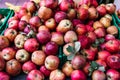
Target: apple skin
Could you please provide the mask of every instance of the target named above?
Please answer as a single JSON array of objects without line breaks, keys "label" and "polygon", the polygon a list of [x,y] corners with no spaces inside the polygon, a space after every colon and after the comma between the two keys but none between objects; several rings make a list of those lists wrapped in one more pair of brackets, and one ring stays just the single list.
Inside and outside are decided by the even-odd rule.
[{"label": "apple skin", "polygon": [[98,18],[98,11],[95,9],[97,8],[91,7],[88,9],[88,14],[89,14],[88,18],[91,20],[94,20]]},{"label": "apple skin", "polygon": [[7,28],[4,33],[4,36],[6,36],[10,42],[13,42],[15,38],[17,35],[17,31],[16,30],[11,28]]},{"label": "apple skin", "polygon": [[[106,34],[105,29],[106,28],[98,28],[94,30],[94,32],[98,38],[102,38],[105,37]],[[100,33],[101,33],[101,34],[100,35]]]},{"label": "apple skin", "polygon": [[19,21],[17,20],[13,20],[8,24],[8,28],[12,28],[17,30],[18,29]]},{"label": "apple skin", "polygon": [[[35,64],[40,66],[43,65],[45,60],[46,56],[44,52],[40,50],[36,51],[35,50],[32,54],[31,59],[34,64],[35,62]],[[39,56],[40,56],[40,57],[39,58]]]},{"label": "apple skin", "polygon": [[45,62],[45,67],[49,70],[54,70],[58,68],[60,61],[58,57],[53,55],[50,55],[46,57]]},{"label": "apple skin", "polygon": [[74,70],[71,75],[71,80],[87,80],[86,77],[86,76],[83,71],[79,70]]},{"label": "apple skin", "polygon": [[45,0],[45,6],[49,8],[54,9],[58,6],[58,2],[60,1],[56,0]]},{"label": "apple skin", "polygon": [[43,65],[40,67],[40,71],[47,77],[49,77],[51,72],[51,71],[46,68],[45,65]]},{"label": "apple skin", "polygon": [[73,31],[67,31],[64,36],[64,39],[65,43],[70,43],[76,41],[77,41],[77,34]]},{"label": "apple skin", "polygon": [[24,29],[27,25],[27,22],[23,20],[20,20],[18,25],[18,29],[21,31],[24,31]]},{"label": "apple skin", "polygon": [[[37,50],[38,50],[39,46],[39,45],[38,41],[34,38],[30,38],[26,40],[24,44],[24,49],[29,52],[31,53]],[[33,43],[34,43],[34,44],[33,45]]]},{"label": "apple skin", "polygon": [[108,69],[106,73],[107,79],[110,80],[108,79],[113,80],[119,80],[120,78],[120,74],[117,70],[113,69]]},{"label": "apple skin", "polygon": [[111,20],[105,17],[102,17],[100,20],[100,21],[106,29],[107,28],[111,25]]},{"label": "apple skin", "polygon": [[5,63],[6,65],[4,58],[3,60],[2,56],[0,56],[0,71],[4,70],[5,66]]},{"label": "apple skin", "polygon": [[69,9],[67,13],[68,19],[73,20],[75,18],[76,18],[77,11],[74,9],[70,9],[70,11]]},{"label": "apple skin", "polygon": [[49,79],[52,80],[65,80],[65,75],[61,70],[57,69],[52,71],[51,71]]},{"label": "apple skin", "polygon": [[118,35],[118,30],[116,26],[109,26],[106,31],[108,34],[117,35]]},{"label": "apple skin", "polygon": [[93,28],[96,29],[100,28],[104,28],[104,25],[99,21],[95,21],[93,24]]},{"label": "apple skin", "polygon": [[99,70],[95,70],[92,74],[92,80],[100,80],[98,79],[102,80],[105,80],[106,78],[106,77],[105,73]]},{"label": "apple skin", "polygon": [[45,26],[50,30],[55,30],[56,26],[56,23],[54,18],[51,18],[46,21],[45,22]]},{"label": "apple skin", "polygon": [[97,37],[95,33],[91,31],[89,31],[89,33],[88,31],[86,35],[88,35],[86,36],[90,38],[92,42],[96,42],[95,41]]},{"label": "apple skin", "polygon": [[83,69],[84,72],[87,76],[89,73],[89,68],[91,67],[89,62],[87,62]]},{"label": "apple skin", "polygon": [[9,42],[8,38],[4,36],[0,36],[0,50],[2,50],[4,48],[8,47],[10,43]]},{"label": "apple skin", "polygon": [[30,71],[38,69],[37,68],[37,67],[32,61],[28,61],[24,63],[23,62],[22,69],[25,74],[28,74]]},{"label": "apple skin", "polygon": [[4,60],[8,60],[6,61],[13,59],[14,58],[16,53],[15,49],[14,49],[10,47],[7,47],[2,50],[2,54],[1,54]]},{"label": "apple skin", "polygon": [[5,72],[0,72],[0,80],[10,80],[10,76]]},{"label": "apple skin", "polygon": [[96,60],[96,63],[99,65],[104,67],[105,69],[105,71],[108,67],[105,61],[100,59]]},{"label": "apple skin", "polygon": [[12,59],[6,62],[6,71],[9,75],[14,76],[19,75],[21,72],[21,67],[22,69],[21,63],[19,63],[16,59]]},{"label": "apple skin", "polygon": [[78,35],[82,35],[86,34],[87,30],[85,25],[83,24],[78,24],[77,26],[76,24],[75,30]]},{"label": "apple skin", "polygon": [[44,25],[42,25],[38,27],[38,32],[40,32],[42,30],[49,31],[49,28]]},{"label": "apple skin", "polygon": [[98,12],[100,16],[104,16],[107,12],[106,7],[102,6],[98,6],[97,9]]},{"label": "apple skin", "polygon": [[28,23],[29,23],[29,21],[31,18],[31,14],[27,14],[23,16],[22,16],[20,20],[25,21]]},{"label": "apple skin", "polygon": [[86,60],[84,56],[80,55],[77,55],[72,59],[71,63],[74,69],[80,69],[84,67],[86,63]]},{"label": "apple skin", "polygon": [[37,9],[37,7],[34,1],[30,1],[26,3],[26,7],[27,11],[31,12],[29,13],[34,13]]},{"label": "apple skin", "polygon": [[88,17],[88,9],[82,8],[78,8],[77,13],[77,17],[81,20],[86,20]]},{"label": "apple skin", "polygon": [[29,60],[30,56],[30,54],[24,49],[20,49],[16,52],[15,56],[16,60],[17,60],[22,63],[23,63]]},{"label": "apple skin", "polygon": [[28,12],[26,8],[21,8],[17,14],[19,18],[19,19],[23,16],[27,14],[28,14]]},{"label": "apple skin", "polygon": [[38,70],[32,70],[32,72],[31,70],[27,76],[26,80],[44,80],[45,78],[43,74]]},{"label": "apple skin", "polygon": [[106,3],[106,7],[105,5],[107,12],[107,13],[111,14],[115,12],[116,8],[115,4],[111,3],[107,4]]},{"label": "apple skin", "polygon": [[115,39],[115,36],[111,34],[107,34],[105,37],[105,41],[107,41]]}]

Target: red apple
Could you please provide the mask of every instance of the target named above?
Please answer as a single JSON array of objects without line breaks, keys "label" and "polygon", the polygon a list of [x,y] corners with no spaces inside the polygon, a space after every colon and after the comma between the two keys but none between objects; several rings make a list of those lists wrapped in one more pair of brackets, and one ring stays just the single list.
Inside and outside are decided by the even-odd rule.
[{"label": "red apple", "polygon": [[105,73],[99,70],[95,70],[92,74],[92,80],[106,80],[106,77]]},{"label": "red apple", "polygon": [[28,61],[30,57],[30,54],[24,49],[19,49],[16,53],[15,57],[17,61],[18,60],[19,62],[23,62],[21,63]]},{"label": "red apple", "polygon": [[71,21],[67,19],[64,19],[60,21],[56,29],[58,33],[59,32],[62,33],[66,33],[67,31],[72,30],[73,26]]},{"label": "red apple", "polygon": [[2,50],[2,54],[1,54],[3,58],[3,59],[8,60],[10,60],[14,58],[16,53],[16,52],[13,48],[9,47],[7,47]]},{"label": "red apple", "polygon": [[107,41],[115,39],[115,36],[111,34],[107,34],[105,37],[105,41]]},{"label": "red apple", "polygon": [[[34,38],[29,38],[31,39],[27,39],[24,44],[24,49],[29,52],[31,53],[37,50],[38,50],[39,46],[39,45],[38,41]],[[33,43],[34,43],[34,44],[33,45]]]},{"label": "red apple", "polygon": [[32,61],[28,61],[26,62],[22,65],[22,69],[25,74],[28,74],[30,71],[38,69],[37,68],[37,67]]},{"label": "red apple", "polygon": [[[9,23],[13,20],[19,20],[19,18],[18,17],[14,15],[15,16],[13,16],[8,19],[8,23]],[[15,14],[16,14],[16,13],[15,12]]]},{"label": "red apple", "polygon": [[71,75],[71,80],[87,80],[86,77],[86,76],[83,71],[79,70],[74,70]]},{"label": "red apple", "polygon": [[87,30],[85,25],[83,24],[78,24],[77,26],[76,24],[75,30],[78,35],[82,35],[86,34]]},{"label": "red apple", "polygon": [[85,26],[87,30],[88,31],[92,31],[93,33],[94,29],[92,25],[91,27],[90,24],[89,25],[85,25]]},{"label": "red apple", "polygon": [[27,25],[27,22],[22,20],[20,20],[19,23],[18,27],[20,31],[24,31],[24,29]]},{"label": "red apple", "polygon": [[105,43],[105,49],[110,52],[113,53],[118,51],[119,49],[119,41],[115,39],[111,40],[110,40]]},{"label": "red apple", "polygon": [[30,13],[34,13],[37,9],[37,7],[34,1],[29,1],[28,3],[27,1],[26,7],[27,11],[32,12]]},{"label": "red apple", "polygon": [[65,43],[69,43],[72,42],[77,41],[77,35],[74,31],[70,30],[72,31],[67,31],[64,36],[64,39]]},{"label": "red apple", "polygon": [[92,4],[92,0],[81,0],[79,3],[80,6],[84,4],[87,4],[85,5],[90,6]]},{"label": "red apple", "polygon": [[97,37],[95,33],[91,31],[90,31],[88,32],[87,33],[87,37],[89,37],[90,38],[92,42],[96,42],[95,41]]},{"label": "red apple", "polygon": [[86,64],[83,69],[83,70],[87,76],[89,73],[89,68],[91,67],[90,64],[91,63],[86,63]]},{"label": "red apple", "polygon": [[96,20],[94,19],[98,18],[98,11],[95,9],[97,8],[91,7],[88,9],[89,16],[87,17],[91,20]]},{"label": "red apple", "polygon": [[115,69],[120,69],[120,57],[117,55],[110,55],[112,56],[108,56],[107,59],[107,63],[110,68]]},{"label": "red apple", "polygon": [[38,31],[39,32],[42,30],[49,31],[49,28],[44,25],[40,25],[42,26],[39,26]]},{"label": "red apple", "polygon": [[103,28],[98,28],[94,30],[94,32],[98,38],[100,38],[105,37],[106,33],[105,34],[105,29]]},{"label": "red apple", "polygon": [[25,16],[22,16],[20,20],[25,21],[28,23],[29,23],[29,21],[31,18],[31,14],[27,13],[29,14],[23,15]]},{"label": "red apple", "polygon": [[79,19],[73,19],[72,22],[73,26],[75,26],[79,24],[82,24],[82,21]]},{"label": "red apple", "polygon": [[37,40],[40,42],[38,43],[45,44],[50,41],[51,37],[51,35],[49,31],[42,31],[44,30],[40,31],[39,32],[36,36],[37,36]]},{"label": "red apple", "polygon": [[113,69],[108,69],[106,73],[107,79],[108,80],[119,80],[120,78],[120,74],[117,70]]},{"label": "red apple", "polygon": [[45,25],[48,29],[53,30],[56,28],[56,23],[54,18],[52,18],[48,19],[46,22],[45,20]]},{"label": "red apple", "polygon": [[45,0],[45,6],[49,8],[54,9],[58,6],[58,2],[60,1],[56,0]]},{"label": "red apple", "polygon": [[58,23],[62,20],[67,18],[67,13],[66,13],[62,11],[57,11],[59,12],[56,12],[54,17],[56,22]]},{"label": "red apple", "polygon": [[76,10],[74,9],[70,9],[70,11],[69,9],[67,13],[68,19],[73,20],[76,16]]},{"label": "red apple", "polygon": [[43,65],[45,60],[46,56],[44,52],[40,50],[36,51],[34,51],[31,56],[31,59],[34,64],[35,62],[35,64],[40,66]]},{"label": "red apple", "polygon": [[8,61],[7,60],[6,67],[6,71],[9,75],[14,76],[19,75],[21,71],[21,65],[16,59],[12,59]]},{"label": "red apple", "polygon": [[41,0],[39,3],[40,8],[41,6],[45,6],[46,5],[45,0]]},{"label": "red apple", "polygon": [[0,80],[10,80],[10,76],[5,72],[0,72]]},{"label": "red apple", "polygon": [[32,29],[33,33],[37,32],[37,31],[36,27],[35,27],[31,25],[27,25],[24,29],[24,31],[27,35]]},{"label": "red apple", "polygon": [[52,34],[51,41],[52,41],[58,44],[59,45],[63,45],[64,43],[64,39],[63,34],[62,34],[58,32],[52,32]]},{"label": "red apple", "polygon": [[51,71],[47,69],[43,64],[40,68],[40,71],[47,77],[49,77],[51,72]]},{"label": "red apple", "polygon": [[26,80],[44,80],[45,78],[43,74],[38,70],[32,70],[32,72],[31,70],[27,76]]},{"label": "red apple", "polygon": [[45,67],[49,70],[54,70],[58,68],[60,61],[58,57],[53,55],[50,55],[46,57],[45,62]]},{"label": "red apple", "polygon": [[73,71],[74,70],[70,61],[66,61],[64,65],[62,67],[62,71],[66,76],[70,77],[70,76]]},{"label": "red apple", "polygon": [[5,64],[5,62],[3,58],[2,57],[1,55],[0,58],[0,71],[4,70],[6,62]]},{"label": "red apple", "polygon": [[18,29],[19,21],[17,20],[13,20],[8,24],[8,28],[12,28],[17,30]]},{"label": "red apple", "polygon": [[115,12],[116,8],[116,6],[112,3],[108,3],[110,4],[106,4],[106,6],[105,6],[108,13],[111,14]]},{"label": "red apple", "polygon": [[96,63],[101,66],[105,68],[103,69],[107,69],[107,67],[108,67],[105,61],[100,59],[99,59],[95,61],[97,62]]},{"label": "red apple", "polygon": [[77,17],[81,20],[86,20],[88,17],[88,10],[84,8],[78,8],[77,13]]},{"label": "red apple", "polygon": [[97,0],[92,0],[92,4],[90,4],[96,8],[98,5],[98,4]]},{"label": "red apple", "polygon": [[7,28],[4,33],[4,36],[7,37],[10,42],[13,42],[15,38],[17,35],[17,31],[16,30],[11,28]]},{"label": "red apple", "polygon": [[72,60],[71,63],[74,69],[79,69],[84,67],[86,63],[86,60],[84,56],[80,55],[76,55]]},{"label": "red apple", "polygon": [[21,18],[23,16],[28,14],[28,12],[26,8],[20,8],[19,12],[18,13],[18,17]]},{"label": "red apple", "polygon": [[106,61],[108,56],[112,55],[110,54],[111,53],[105,50],[101,50],[103,51],[99,51],[98,54],[98,59],[100,59]]},{"label": "red apple", "polygon": [[107,33],[110,34],[114,35],[118,35],[118,30],[116,26],[109,26],[106,30]]},{"label": "red apple", "polygon": [[52,80],[65,80],[65,74],[60,70],[56,69],[56,70],[51,71],[49,79]]},{"label": "red apple", "polygon": [[104,16],[107,12],[106,9],[107,8],[103,6],[99,6],[98,5],[97,10],[100,16]]}]

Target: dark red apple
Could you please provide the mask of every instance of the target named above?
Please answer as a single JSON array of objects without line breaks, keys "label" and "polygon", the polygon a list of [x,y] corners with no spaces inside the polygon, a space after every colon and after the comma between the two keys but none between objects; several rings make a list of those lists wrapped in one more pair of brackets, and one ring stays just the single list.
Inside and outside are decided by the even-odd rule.
[{"label": "dark red apple", "polygon": [[40,68],[40,71],[47,77],[49,77],[51,72],[51,71],[47,69],[43,64]]},{"label": "dark red apple", "polygon": [[54,9],[58,6],[58,2],[60,1],[56,0],[45,0],[45,6],[49,8]]},{"label": "dark red apple", "polygon": [[95,33],[91,31],[90,31],[88,32],[87,33],[87,37],[89,37],[90,38],[92,42],[96,42],[95,41],[97,37]]},{"label": "dark red apple", "polygon": [[106,7],[102,6],[99,6],[96,8],[100,16],[104,16],[107,12]]},{"label": "dark red apple", "polygon": [[18,28],[20,31],[24,31],[24,29],[27,25],[27,22],[22,20],[20,20],[19,23]]},{"label": "dark red apple", "polygon": [[78,8],[77,13],[77,17],[81,20],[86,20],[88,17],[88,10],[84,8]]},{"label": "dark red apple", "polygon": [[83,69],[84,72],[87,76],[89,73],[89,68],[91,67],[89,62],[87,63],[86,64]]},{"label": "dark red apple", "polygon": [[79,24],[82,24],[82,21],[79,19],[73,19],[72,22],[73,26],[75,26]]},{"label": "dark red apple", "polygon": [[83,24],[78,24],[77,26],[76,24],[75,30],[78,35],[82,35],[86,34],[87,30],[85,25]]},{"label": "dark red apple", "polygon": [[5,72],[0,72],[0,80],[10,80],[10,76]]}]

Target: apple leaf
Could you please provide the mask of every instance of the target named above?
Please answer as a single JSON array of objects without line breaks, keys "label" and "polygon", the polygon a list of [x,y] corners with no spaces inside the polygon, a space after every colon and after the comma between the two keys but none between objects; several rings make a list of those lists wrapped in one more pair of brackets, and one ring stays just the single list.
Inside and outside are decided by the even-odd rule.
[{"label": "apple leaf", "polygon": [[74,58],[75,54],[71,53],[73,54],[71,54],[67,56],[67,60],[72,60]]},{"label": "apple leaf", "polygon": [[98,70],[99,70],[103,72],[105,72],[105,67],[103,66],[99,66]]},{"label": "apple leaf", "polygon": [[99,43],[102,43],[106,40],[104,38],[100,38],[99,41]]},{"label": "apple leaf", "polygon": [[80,50],[81,46],[81,43],[78,41],[76,41],[75,44],[75,53],[76,53]]},{"label": "apple leaf", "polygon": [[73,47],[69,45],[66,49],[68,50],[66,51],[73,53],[74,55],[75,52],[74,47]]}]

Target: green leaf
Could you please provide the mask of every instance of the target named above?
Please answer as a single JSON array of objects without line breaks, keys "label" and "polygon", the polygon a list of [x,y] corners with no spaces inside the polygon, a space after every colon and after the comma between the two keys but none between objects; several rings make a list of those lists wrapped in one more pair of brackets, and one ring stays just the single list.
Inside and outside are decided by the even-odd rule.
[{"label": "green leaf", "polygon": [[76,54],[80,49],[81,47],[81,43],[78,41],[75,42],[75,48],[74,46],[75,52]]},{"label": "green leaf", "polygon": [[99,41],[99,43],[102,43],[106,40],[104,38],[100,38]]},{"label": "green leaf", "polygon": [[67,60],[72,60],[74,58],[75,54],[71,54],[67,56]]},{"label": "green leaf", "polygon": [[75,53],[74,47],[73,47],[69,45],[67,48],[66,48],[68,52]]},{"label": "green leaf", "polygon": [[103,66],[99,66],[98,70],[99,70],[103,72],[105,72],[105,67]]}]

